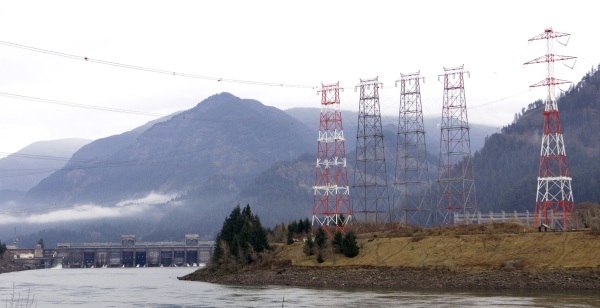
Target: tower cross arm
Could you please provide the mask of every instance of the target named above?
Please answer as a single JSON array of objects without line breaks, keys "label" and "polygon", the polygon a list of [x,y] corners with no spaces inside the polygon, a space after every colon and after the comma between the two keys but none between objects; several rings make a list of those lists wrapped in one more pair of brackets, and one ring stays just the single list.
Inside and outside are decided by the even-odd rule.
[{"label": "tower cross arm", "polygon": [[576,59],[577,57],[572,56],[568,56],[551,54],[547,54],[547,55],[542,56],[532,60],[524,63],[524,65],[552,62],[559,61],[563,61],[567,60]]},{"label": "tower cross arm", "polygon": [[556,85],[561,84],[571,83],[571,81],[564,80],[551,77],[550,77],[541,81],[530,86],[530,88],[542,86]]},{"label": "tower cross arm", "polygon": [[569,36],[571,35],[567,33],[563,33],[554,31],[550,28],[548,29],[544,29],[546,30],[542,33],[528,40],[530,42],[537,40],[550,39],[567,36]]}]

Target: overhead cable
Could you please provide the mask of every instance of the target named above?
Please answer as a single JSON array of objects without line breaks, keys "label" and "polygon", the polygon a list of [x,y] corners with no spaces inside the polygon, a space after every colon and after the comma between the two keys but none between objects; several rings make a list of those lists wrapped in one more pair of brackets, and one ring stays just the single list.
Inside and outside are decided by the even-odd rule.
[{"label": "overhead cable", "polygon": [[0,45],[3,45],[27,50],[51,55],[101,64],[130,69],[155,73],[184,77],[223,82],[243,84],[278,87],[295,88],[317,89],[315,86],[281,83],[247,80],[228,78],[208,76],[164,70],[145,67],[126,64],[90,58],[90,57],[81,56],[60,52],[28,46],[4,41],[0,41]]}]

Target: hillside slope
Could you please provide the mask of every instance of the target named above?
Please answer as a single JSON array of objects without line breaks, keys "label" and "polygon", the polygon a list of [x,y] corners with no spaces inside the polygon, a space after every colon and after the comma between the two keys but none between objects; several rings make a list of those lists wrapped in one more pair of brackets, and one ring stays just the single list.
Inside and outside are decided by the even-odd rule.
[{"label": "hillside slope", "polygon": [[[292,260],[292,264],[301,266],[356,266],[360,265],[379,266],[397,266],[421,268],[480,269],[478,270],[515,268],[522,269],[563,269],[596,268],[600,267],[600,256],[596,252],[600,247],[600,236],[584,232],[526,232],[514,234],[496,234],[492,231],[482,234],[461,234],[424,236],[414,235],[410,237],[387,237],[383,235],[359,238],[360,254],[352,259],[339,256],[335,259],[330,258],[320,265],[316,262],[315,258],[307,258],[302,251],[303,243],[296,243],[290,246],[285,246],[276,258]],[[481,226],[490,228],[491,225]]]},{"label": "hillside slope", "polygon": [[85,145],[91,142],[91,140],[75,138],[62,139],[42,141],[35,142],[12,154],[0,159],[0,190],[13,190],[25,192],[39,183],[45,177],[49,174],[63,167],[75,152]]}]

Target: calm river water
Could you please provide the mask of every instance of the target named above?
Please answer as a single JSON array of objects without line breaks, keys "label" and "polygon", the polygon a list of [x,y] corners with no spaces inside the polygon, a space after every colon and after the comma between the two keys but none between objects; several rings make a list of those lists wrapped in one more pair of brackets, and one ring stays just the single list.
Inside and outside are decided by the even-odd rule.
[{"label": "calm river water", "polygon": [[13,293],[22,297],[33,297],[34,307],[244,307],[420,307],[600,307],[600,295],[598,291],[590,292],[572,292],[560,291],[550,292],[488,291],[484,292],[452,291],[443,292],[329,289],[282,287],[277,286],[263,287],[249,287],[227,286],[198,282],[180,281],[176,279],[198,268],[106,268],[104,269],[46,269],[0,274],[0,306],[10,307],[10,300]]}]

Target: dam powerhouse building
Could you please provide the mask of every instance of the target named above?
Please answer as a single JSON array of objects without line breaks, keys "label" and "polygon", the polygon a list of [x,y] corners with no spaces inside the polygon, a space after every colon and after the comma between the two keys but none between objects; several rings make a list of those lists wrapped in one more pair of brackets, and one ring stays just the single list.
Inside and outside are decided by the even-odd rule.
[{"label": "dam powerhouse building", "polygon": [[19,249],[13,252],[15,261],[32,268],[54,267],[60,265],[64,268],[99,267],[142,267],[197,266],[202,263],[209,263],[216,242],[212,241],[200,241],[198,234],[186,234],[183,242],[137,242],[135,235],[121,235],[121,242],[75,243],[58,243],[54,249],[40,249],[40,247],[30,251]]}]

